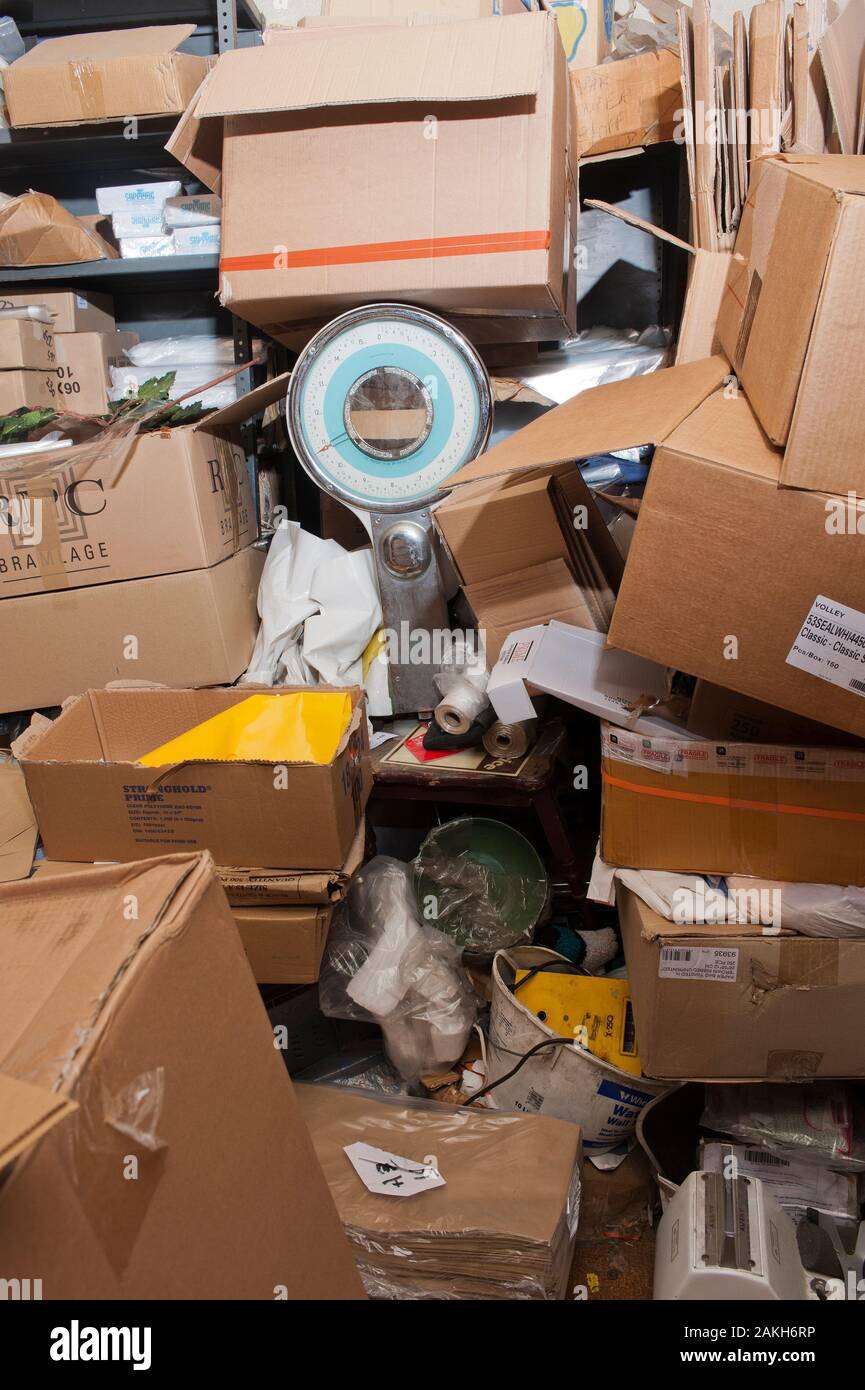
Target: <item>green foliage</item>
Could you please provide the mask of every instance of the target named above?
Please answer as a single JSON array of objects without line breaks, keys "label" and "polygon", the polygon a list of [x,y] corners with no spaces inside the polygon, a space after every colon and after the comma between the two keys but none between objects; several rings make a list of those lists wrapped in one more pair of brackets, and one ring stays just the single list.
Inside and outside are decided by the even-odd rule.
[{"label": "green foliage", "polygon": [[27,407],[22,407],[8,415],[0,415],[0,444],[26,443],[30,435],[38,429],[53,422],[57,417],[57,412],[51,408],[28,409]]}]

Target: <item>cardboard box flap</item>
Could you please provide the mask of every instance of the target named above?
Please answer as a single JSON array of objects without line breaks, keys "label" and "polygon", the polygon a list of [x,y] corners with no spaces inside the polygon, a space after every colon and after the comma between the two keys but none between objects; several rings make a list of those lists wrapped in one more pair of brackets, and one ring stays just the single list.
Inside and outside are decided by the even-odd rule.
[{"label": "cardboard box flap", "polygon": [[194,429],[216,434],[229,434],[239,425],[250,419],[263,413],[267,407],[285,398],[292,372],[288,371],[268,381],[246,393],[235,401],[205,417],[195,425]]},{"label": "cardboard box flap", "polygon": [[777,162],[800,167],[804,176],[813,182],[818,183],[838,193],[865,195],[865,165],[860,155],[814,155],[791,153],[784,153],[772,157]]},{"label": "cardboard box flap", "polygon": [[200,92],[194,113],[199,119],[346,105],[446,101],[490,101],[535,94],[541,86],[548,33],[547,20],[555,25],[554,17],[528,15],[497,19],[494,25],[485,19],[454,25],[432,25],[362,33],[358,31],[298,31],[293,41],[273,46],[234,50],[221,57],[210,80]]},{"label": "cardboard box flap", "polygon": [[164,148],[211,192],[219,193],[221,189],[221,176],[223,133],[223,122],[215,120],[203,121],[197,113],[204,93],[214,77],[216,69],[212,68],[207,74],[180,119]]},{"label": "cardboard box flap", "polygon": [[[176,919],[190,898],[202,890],[215,873],[210,855],[185,853],[134,863],[95,868],[82,865],[82,871],[65,877],[39,879],[0,887],[0,918],[2,922],[3,969],[0,973],[0,1071],[10,1076],[25,1076],[33,1084],[65,1093],[74,1082],[78,1060],[110,1014],[114,991],[145,949],[148,937],[161,923]],[[138,899],[135,920],[125,919],[121,903],[129,893]],[[102,980],[104,987],[94,994],[93,978]]]},{"label": "cardboard box flap", "polygon": [[78,1108],[77,1102],[0,1073],[0,1172],[10,1162]]},{"label": "cardboard box flap", "polygon": [[37,840],[36,820],[30,803],[23,774],[19,768],[10,764],[0,764],[0,883],[16,881],[27,877],[31,869]]},{"label": "cardboard box flap", "polygon": [[723,383],[730,370],[724,357],[714,357],[591,388],[540,417],[451,476],[448,487],[482,478],[588,457],[592,455],[645,444],[659,444]]},{"label": "cardboard box flap", "polygon": [[728,398],[723,390],[717,390],[677,427],[665,441],[666,448],[770,479],[775,482],[779,480],[783,453],[770,444],[744,394],[740,391]]},{"label": "cardboard box flap", "polygon": [[179,24],[166,26],[150,26],[126,30],[116,30],[79,34],[48,39],[39,43],[12,65],[17,68],[72,63],[98,63],[108,60],[133,57],[166,55],[174,51],[195,32],[195,24]]}]

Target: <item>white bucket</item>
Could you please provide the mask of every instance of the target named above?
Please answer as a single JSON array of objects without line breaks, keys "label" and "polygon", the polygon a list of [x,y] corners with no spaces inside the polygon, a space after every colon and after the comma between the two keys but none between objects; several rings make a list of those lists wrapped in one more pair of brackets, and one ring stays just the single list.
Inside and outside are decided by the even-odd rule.
[{"label": "white bucket", "polygon": [[[541,1113],[580,1125],[583,1145],[589,1155],[608,1152],[633,1135],[640,1112],[659,1095],[671,1089],[671,1084],[636,1076],[571,1046],[544,1048],[522,1066],[513,1078],[496,1087],[489,1098],[499,1108]],[[493,990],[488,1045],[487,1082],[493,1082],[514,1068],[520,1058],[541,1040],[559,1036],[525,1007],[511,991],[515,970],[565,958],[553,951],[538,947],[513,947],[496,953],[492,969]]]}]

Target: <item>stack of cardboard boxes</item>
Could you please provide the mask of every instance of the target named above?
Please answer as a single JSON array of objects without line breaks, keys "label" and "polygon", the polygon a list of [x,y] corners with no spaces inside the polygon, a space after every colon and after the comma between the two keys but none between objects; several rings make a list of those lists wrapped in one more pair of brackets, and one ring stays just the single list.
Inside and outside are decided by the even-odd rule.
[{"label": "stack of cardboard boxes", "polygon": [[126,361],[126,351],[138,342],[137,334],[117,330],[110,296],[88,291],[34,289],[0,293],[0,309],[22,309],[35,304],[43,306],[52,317],[50,332],[53,336],[53,354],[48,361],[47,348],[38,364],[32,351],[23,366],[34,370],[27,378],[1,382],[0,409],[5,414],[23,405],[53,408],[59,412],[77,415],[104,415],[108,408],[111,366],[122,366]]}]

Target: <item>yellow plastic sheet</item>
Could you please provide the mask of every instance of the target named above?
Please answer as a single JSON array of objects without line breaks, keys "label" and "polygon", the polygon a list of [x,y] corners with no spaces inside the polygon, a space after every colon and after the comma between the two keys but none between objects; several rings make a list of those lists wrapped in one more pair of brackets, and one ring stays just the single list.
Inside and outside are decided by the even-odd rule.
[{"label": "yellow plastic sheet", "polygon": [[351,719],[351,699],[348,693],[311,690],[280,695],[253,695],[139,758],[139,765],[151,767],[195,760],[329,763],[333,758]]}]

